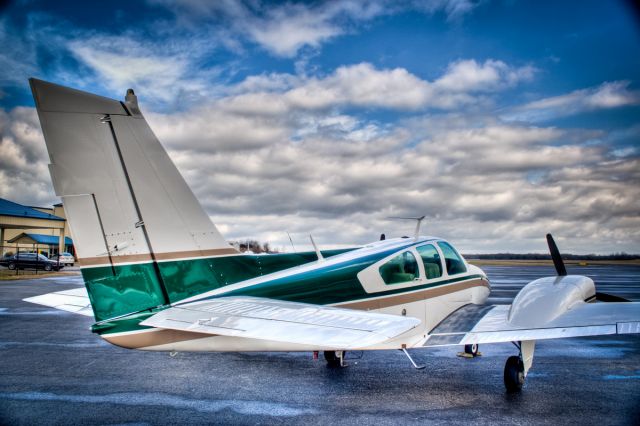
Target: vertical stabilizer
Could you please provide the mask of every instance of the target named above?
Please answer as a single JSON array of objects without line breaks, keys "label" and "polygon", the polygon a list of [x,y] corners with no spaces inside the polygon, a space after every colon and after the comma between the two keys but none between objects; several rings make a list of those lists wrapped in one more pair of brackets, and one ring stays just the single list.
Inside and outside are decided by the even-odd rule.
[{"label": "vertical stabilizer", "polygon": [[[50,171],[56,195],[62,197],[77,252],[97,320],[158,306],[172,301],[157,265],[157,261],[236,254],[236,250],[227,243],[204,211],[140,112],[135,94],[128,91],[125,103],[35,79],[29,79],[50,158]],[[127,274],[116,271],[120,265],[128,265]],[[155,265],[147,268],[134,267],[145,263]],[[114,301],[113,297],[124,294],[128,296]]]}]

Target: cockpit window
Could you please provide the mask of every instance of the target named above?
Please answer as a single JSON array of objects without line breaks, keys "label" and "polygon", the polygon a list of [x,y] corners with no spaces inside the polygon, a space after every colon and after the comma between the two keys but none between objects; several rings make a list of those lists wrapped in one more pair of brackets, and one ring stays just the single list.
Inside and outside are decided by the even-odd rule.
[{"label": "cockpit window", "polygon": [[417,247],[417,251],[421,258],[423,263],[427,279],[431,279],[438,278],[442,276],[442,266],[440,256],[438,252],[435,247],[431,244],[421,246]]},{"label": "cockpit window", "polygon": [[415,256],[410,251],[406,251],[393,258],[386,263],[379,267],[379,271],[385,284],[394,284],[412,281],[419,276],[419,271],[417,262]]},{"label": "cockpit window", "polygon": [[441,250],[444,256],[447,270],[449,275],[453,275],[462,273],[466,272],[466,267],[463,260],[453,247],[449,244],[445,242],[441,241],[437,243]]}]

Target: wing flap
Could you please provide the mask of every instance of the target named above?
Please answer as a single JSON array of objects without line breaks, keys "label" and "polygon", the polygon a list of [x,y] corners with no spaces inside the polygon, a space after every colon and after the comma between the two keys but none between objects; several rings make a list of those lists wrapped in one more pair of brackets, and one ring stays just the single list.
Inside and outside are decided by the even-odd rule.
[{"label": "wing flap", "polygon": [[160,312],[140,324],[160,328],[227,336],[266,340],[312,346],[325,349],[351,349],[367,347],[390,340],[420,324],[420,320],[413,318],[313,305],[309,304],[251,297],[224,297],[215,299],[175,306]]},{"label": "wing flap", "polygon": [[509,322],[509,305],[485,306],[468,305],[453,313],[432,330],[424,346],[441,346],[507,342],[601,335],[640,333],[640,302],[604,303],[589,303],[579,302],[565,313],[554,319],[531,327],[521,327]]},{"label": "wing flap", "polygon": [[93,317],[93,312],[87,292],[85,287],[81,287],[72,289],[40,295],[23,299],[26,302],[42,305],[69,312],[87,316]]}]

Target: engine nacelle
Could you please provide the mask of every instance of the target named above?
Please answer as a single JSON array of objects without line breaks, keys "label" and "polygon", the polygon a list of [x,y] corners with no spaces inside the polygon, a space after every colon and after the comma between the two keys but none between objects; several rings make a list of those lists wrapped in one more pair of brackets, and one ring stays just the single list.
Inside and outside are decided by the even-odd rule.
[{"label": "engine nacelle", "polygon": [[577,303],[581,303],[595,296],[595,284],[590,278],[583,276],[569,275],[565,276],[546,277],[535,280],[526,285],[516,296],[511,306],[508,317],[510,323],[517,326],[527,328],[535,328],[543,326],[569,310]]}]

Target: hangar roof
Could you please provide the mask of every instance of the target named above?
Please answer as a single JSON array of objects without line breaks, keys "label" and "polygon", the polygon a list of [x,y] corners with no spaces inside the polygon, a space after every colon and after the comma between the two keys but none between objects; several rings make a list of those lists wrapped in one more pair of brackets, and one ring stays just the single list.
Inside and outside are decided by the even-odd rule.
[{"label": "hangar roof", "polygon": [[29,218],[38,219],[44,219],[61,221],[65,221],[65,219],[57,216],[39,211],[30,207],[18,204],[2,198],[0,198],[0,215]]},{"label": "hangar roof", "polygon": [[[39,234],[29,233],[22,233],[7,242],[11,243],[15,242],[20,239],[26,237],[30,239],[35,243],[39,244],[54,245],[58,245],[59,240],[59,236]],[[65,237],[65,245],[73,245],[72,239],[68,237]]]}]

